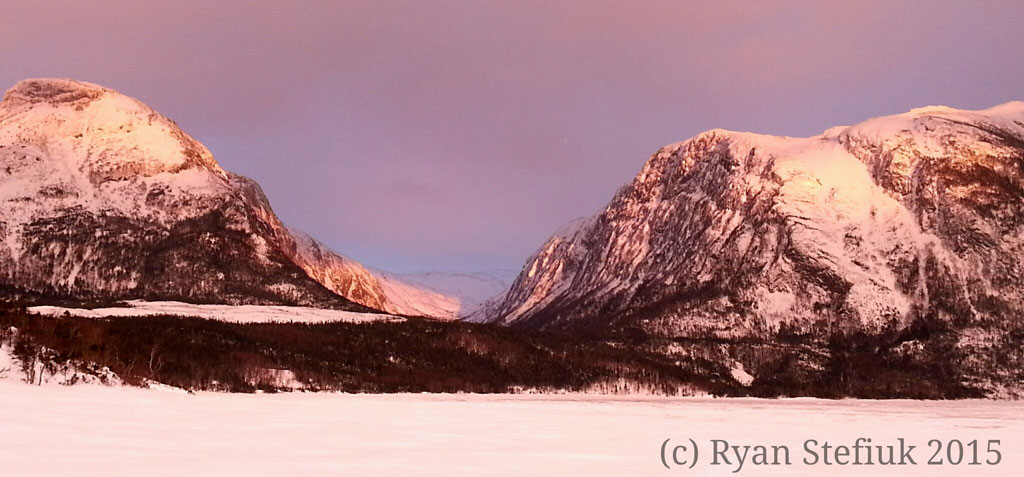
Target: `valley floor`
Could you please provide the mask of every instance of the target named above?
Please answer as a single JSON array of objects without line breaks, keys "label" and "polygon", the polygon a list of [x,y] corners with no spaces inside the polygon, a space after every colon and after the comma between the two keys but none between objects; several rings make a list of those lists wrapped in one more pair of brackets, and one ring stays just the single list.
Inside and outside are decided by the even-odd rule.
[{"label": "valley floor", "polygon": [[65,314],[76,317],[95,318],[152,316],[157,315],[196,317],[233,323],[327,323],[334,322],[361,323],[377,321],[400,321],[404,318],[391,315],[378,313],[367,313],[297,306],[244,305],[195,304],[171,301],[153,301],[131,300],[124,307],[74,308],[56,306],[39,306],[29,307],[29,311],[49,316],[61,316]]},{"label": "valley floor", "polygon": [[[650,475],[655,474],[716,475],[1020,475],[1024,467],[1024,411],[1020,402],[972,401],[829,401],[809,399],[775,400],[638,397],[583,395],[445,395],[407,394],[385,395],[310,393],[257,394],[184,393],[123,387],[32,385],[0,379],[0,465],[4,475],[252,474],[415,475]],[[804,466],[802,445],[806,438],[851,445],[857,437],[871,437],[875,443],[889,443],[902,436],[917,447],[917,467]],[[929,440],[1001,439],[1002,463],[996,466],[927,466]],[[710,439],[724,439],[735,445],[786,444],[792,449],[792,466],[756,467],[748,463],[736,474],[734,465],[709,466]],[[703,448],[695,469],[674,468],[672,473],[661,465],[660,449],[666,438],[683,445],[691,437]]]}]

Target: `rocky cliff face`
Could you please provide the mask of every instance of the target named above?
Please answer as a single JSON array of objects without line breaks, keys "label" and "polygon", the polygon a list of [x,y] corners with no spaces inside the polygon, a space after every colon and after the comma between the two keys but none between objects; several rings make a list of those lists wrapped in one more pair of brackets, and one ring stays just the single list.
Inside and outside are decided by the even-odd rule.
[{"label": "rocky cliff face", "polygon": [[[673,340],[697,337],[732,340],[753,337],[777,341],[779,334],[820,332],[823,341],[839,333],[898,334],[922,323],[954,329],[966,362],[1014,341],[1024,310],[1024,105],[1016,102],[981,111],[962,111],[937,106],[830,130],[813,138],[787,138],[714,130],[660,149],[599,215],[581,220],[554,236],[530,259],[506,295],[491,302],[478,319],[529,328],[588,329],[612,334],[628,330]],[[1000,366],[989,366],[990,371],[1012,381]]]},{"label": "rocky cliff face", "polygon": [[312,277],[329,289],[352,300],[378,310],[401,314],[414,314],[392,306],[381,284],[373,274],[359,263],[337,253],[313,238],[301,232],[292,230],[291,235],[294,239],[294,252],[291,256],[296,263]]},{"label": "rocky cliff face", "polygon": [[258,184],[246,178],[223,170],[204,146],[180,130],[175,123],[136,100],[97,85],[70,80],[38,79],[23,81],[7,91],[0,106],[0,276],[0,284],[7,294],[107,300],[133,298],[239,304],[286,304],[405,312],[390,305],[378,280],[359,264],[335,253],[306,235],[289,231],[276,216]]}]

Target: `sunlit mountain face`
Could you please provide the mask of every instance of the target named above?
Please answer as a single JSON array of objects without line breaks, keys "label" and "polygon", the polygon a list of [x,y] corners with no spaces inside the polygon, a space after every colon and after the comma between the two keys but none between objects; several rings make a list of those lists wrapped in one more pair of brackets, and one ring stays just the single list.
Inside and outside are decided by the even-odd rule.
[{"label": "sunlit mountain face", "polygon": [[[836,334],[859,333],[882,338],[899,359],[955,354],[966,366],[959,371],[993,389],[1017,386],[1016,371],[991,362],[989,357],[1008,352],[1021,362],[1011,343],[1024,311],[1024,280],[1019,263],[1024,253],[1024,102],[1012,102],[977,112],[933,106],[830,130],[811,138],[793,138],[714,130],[656,151],[634,180],[622,188],[600,214],[580,220],[553,236],[526,264],[508,293],[490,302],[474,319],[526,328],[576,330],[616,336],[653,336],[664,353],[689,360],[695,352],[677,341],[697,338],[732,341],[754,338],[774,343],[790,338],[820,349]],[[738,347],[725,353],[753,375],[776,372],[783,352],[772,358],[754,357],[751,350]],[[812,376],[829,350],[817,357],[804,355],[789,364],[792,373]]]}]

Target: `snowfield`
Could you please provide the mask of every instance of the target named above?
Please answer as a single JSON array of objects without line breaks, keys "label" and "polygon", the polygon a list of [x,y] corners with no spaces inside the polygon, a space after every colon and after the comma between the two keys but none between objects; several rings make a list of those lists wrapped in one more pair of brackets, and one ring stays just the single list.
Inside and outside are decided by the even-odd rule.
[{"label": "snowfield", "polygon": [[484,301],[505,291],[511,282],[511,278],[498,276],[502,273],[460,273],[432,272],[408,274],[397,274],[376,270],[371,271],[381,285],[391,306],[385,311],[414,316],[426,316],[447,319],[456,319],[465,317],[478,308]]},{"label": "snowfield", "polygon": [[130,307],[118,307],[87,309],[52,306],[36,306],[28,308],[30,312],[51,316],[58,316],[67,313],[73,316],[92,318],[164,315],[197,317],[235,323],[257,323],[280,322],[312,323],[337,322],[361,323],[375,321],[401,321],[405,318],[386,314],[364,313],[339,310],[292,306],[232,305],[196,304],[168,301],[143,301],[135,300],[126,302]]},{"label": "snowfield", "polygon": [[[984,401],[951,402],[779,400],[629,397],[582,395],[368,395],[294,393],[251,395],[204,393],[195,395],[133,388],[94,386],[36,386],[0,379],[0,464],[3,475],[166,475],[171,474],[380,475],[770,475],[1021,475],[1024,465],[1024,417],[1020,403]],[[892,442],[901,436],[914,446],[918,465],[902,467],[806,466],[801,463],[805,439],[851,444],[858,437],[871,437],[875,443]],[[1000,439],[1003,458],[999,466],[927,466],[929,440]],[[724,439],[734,445],[785,444],[792,448],[792,466],[752,466],[749,461],[735,474],[736,464],[709,466],[709,439]],[[697,467],[664,469],[659,451],[666,438],[681,445],[691,438],[704,447]]]}]

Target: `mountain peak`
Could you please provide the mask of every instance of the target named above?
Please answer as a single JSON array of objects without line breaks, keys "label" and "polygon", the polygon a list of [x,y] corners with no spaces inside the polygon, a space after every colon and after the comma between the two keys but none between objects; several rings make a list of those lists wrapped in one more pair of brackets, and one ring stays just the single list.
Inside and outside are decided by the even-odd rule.
[{"label": "mountain peak", "polygon": [[942,105],[930,105],[922,107],[910,109],[909,113],[913,115],[919,115],[931,113],[945,113],[957,111],[956,109],[948,106]]},{"label": "mountain peak", "polygon": [[53,103],[72,103],[84,100],[88,101],[96,99],[105,93],[113,91],[96,84],[64,78],[29,78],[17,83],[4,94],[3,102],[26,103],[48,102]]},{"label": "mountain peak", "polygon": [[1020,119],[1024,118],[1024,101],[1015,101],[1017,100],[1004,103],[980,110],[971,110],[954,108],[949,106],[941,105],[933,105],[910,109],[907,113],[895,115],[896,116],[905,116],[916,117],[934,115],[982,115],[992,117],[1008,119]]},{"label": "mountain peak", "polygon": [[[94,185],[124,181],[189,170],[221,182],[225,180],[225,174],[205,147],[182,131],[175,123],[138,100],[95,84],[67,79],[24,79],[7,91],[0,106],[0,144],[8,151],[2,161],[13,170],[37,169],[42,176],[66,170],[70,175],[84,174],[86,180]],[[69,183],[82,183],[69,177]]]}]

